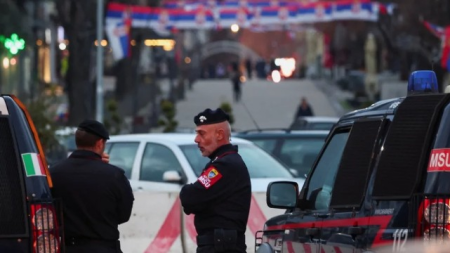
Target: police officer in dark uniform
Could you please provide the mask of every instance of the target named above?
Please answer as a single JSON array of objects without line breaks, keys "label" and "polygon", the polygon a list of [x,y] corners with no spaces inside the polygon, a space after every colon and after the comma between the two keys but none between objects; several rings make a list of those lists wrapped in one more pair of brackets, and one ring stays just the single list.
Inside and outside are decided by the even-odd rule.
[{"label": "police officer in dark uniform", "polygon": [[70,253],[74,252],[81,253],[85,252],[108,253],[122,252],[120,248],[118,225],[129,220],[134,200],[133,192],[123,170],[108,163],[108,157],[104,155],[105,144],[109,136],[108,132],[102,124],[94,120],[85,120],[79,125],[75,135],[77,149],[67,158],[50,169],[53,185],[53,197],[62,199],[66,252]]},{"label": "police officer in dark uniform", "polygon": [[251,200],[251,185],[249,173],[245,164],[238,152],[238,147],[230,144],[231,129],[228,121],[230,117],[220,109],[215,110],[207,109],[194,117],[194,121],[197,126],[195,140],[203,156],[208,156],[212,160],[207,163],[201,175],[195,183],[185,185],[180,192],[180,200],[186,214],[195,214],[194,222],[197,232],[197,253],[230,252],[246,252],[245,235]]}]

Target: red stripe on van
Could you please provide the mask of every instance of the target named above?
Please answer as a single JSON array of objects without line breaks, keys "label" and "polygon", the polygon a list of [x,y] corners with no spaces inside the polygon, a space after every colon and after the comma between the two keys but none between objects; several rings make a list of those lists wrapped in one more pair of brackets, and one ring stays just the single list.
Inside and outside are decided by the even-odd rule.
[{"label": "red stripe on van", "polygon": [[258,204],[253,194],[252,193],[251,202],[249,216],[248,222],[248,226],[253,234],[255,234],[258,230],[262,230],[263,229],[266,218],[264,214]]},{"label": "red stripe on van", "polygon": [[[180,233],[180,219],[181,205],[179,200],[177,199],[174,203],[168,214],[165,219],[156,236],[154,239],[145,251],[145,253],[164,253],[168,252],[179,235]],[[147,224],[150,226],[152,224]]]},{"label": "red stripe on van", "polygon": [[392,215],[382,215],[378,216],[358,217],[352,218],[331,220],[327,220],[320,222],[315,221],[309,222],[299,223],[295,223],[280,225],[269,226],[266,231],[275,230],[280,230],[302,228],[310,228],[315,226],[324,228],[331,227],[349,227],[356,223],[359,224],[366,224],[369,226],[378,226],[379,228],[373,242],[372,243],[372,247],[383,243],[384,240],[381,239],[381,237],[387,227],[389,223],[392,218]]}]

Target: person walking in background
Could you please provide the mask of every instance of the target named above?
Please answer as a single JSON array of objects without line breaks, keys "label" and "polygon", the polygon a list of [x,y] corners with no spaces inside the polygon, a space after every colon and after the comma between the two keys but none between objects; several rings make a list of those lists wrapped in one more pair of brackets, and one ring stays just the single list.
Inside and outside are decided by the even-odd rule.
[{"label": "person walking in background", "polygon": [[234,100],[235,102],[239,102],[241,98],[241,84],[242,86],[241,79],[242,73],[240,72],[239,67],[237,63],[233,63],[231,67],[231,79],[233,87]]},{"label": "person walking in background", "polygon": [[313,110],[312,109],[310,105],[305,97],[302,97],[300,101],[300,105],[299,105],[297,110],[295,116],[294,120],[298,118],[298,117],[305,116],[314,116]]},{"label": "person walking in background", "polygon": [[245,63],[246,64],[247,78],[250,79],[252,78],[253,65],[251,59],[247,59]]},{"label": "person walking in background", "polygon": [[75,135],[77,149],[67,158],[50,168],[53,185],[52,193],[54,197],[62,199],[66,253],[121,253],[118,225],[127,222],[130,217],[134,200],[133,192],[123,170],[109,163],[109,157],[104,152],[106,142],[110,135],[102,123],[94,120],[85,120],[79,125]]},{"label": "person walking in background", "polygon": [[225,68],[223,64],[219,62],[217,65],[216,70],[216,77],[220,79],[221,78],[227,77],[226,76],[226,72]]}]

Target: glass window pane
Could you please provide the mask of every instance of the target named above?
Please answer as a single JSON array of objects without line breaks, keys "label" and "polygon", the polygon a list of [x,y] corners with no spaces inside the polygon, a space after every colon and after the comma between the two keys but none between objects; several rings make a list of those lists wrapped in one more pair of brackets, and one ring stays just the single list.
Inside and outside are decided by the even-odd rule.
[{"label": "glass window pane", "polygon": [[267,152],[271,154],[273,154],[275,148],[276,142],[276,140],[274,139],[248,139],[258,146]]},{"label": "glass window pane", "polygon": [[316,210],[327,210],[331,199],[332,190],[339,165],[342,157],[343,151],[349,136],[349,132],[341,132],[334,135],[328,144],[321,157],[313,173],[309,182],[309,188],[307,198],[309,201],[313,202]]},{"label": "glass window pane", "polygon": [[210,161],[209,158],[205,157],[202,156],[201,153],[198,148],[197,145],[184,145],[179,147],[181,148],[181,149],[188,161],[193,170],[197,177],[198,175],[199,177],[208,162]]},{"label": "glass window pane", "polygon": [[139,142],[131,142],[129,143],[107,143],[110,147],[108,154],[109,154],[110,158],[110,163],[124,170],[127,178],[130,179],[132,169],[139,145]]},{"label": "glass window pane", "polygon": [[148,143],[145,148],[144,153],[141,164],[140,175],[140,180],[158,182],[164,182],[163,178],[163,174],[167,171],[177,171],[182,173],[182,169],[180,164],[177,158],[171,149],[163,145],[159,144],[152,143]]},{"label": "glass window pane", "polygon": [[303,178],[308,174],[324,143],[325,137],[316,138],[289,139],[287,139],[283,142],[281,149],[279,159],[286,165],[290,168],[296,169],[298,172],[298,176]]},{"label": "glass window pane", "polygon": [[[253,145],[239,144],[239,153],[242,157],[248,169],[251,178],[293,178],[292,174],[286,168],[270,155],[266,152],[259,148]],[[209,158],[202,157],[196,145],[182,145],[181,148],[186,157],[198,176],[200,175],[207,162],[209,162]]]},{"label": "glass window pane", "polygon": [[333,128],[334,123],[312,123],[309,128],[311,130],[331,130],[332,126]]}]

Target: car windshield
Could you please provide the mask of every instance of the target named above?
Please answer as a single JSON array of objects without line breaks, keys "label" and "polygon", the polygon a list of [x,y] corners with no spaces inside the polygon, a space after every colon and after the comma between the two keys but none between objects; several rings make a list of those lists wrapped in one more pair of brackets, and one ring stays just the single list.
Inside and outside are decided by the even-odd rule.
[{"label": "car windshield", "polygon": [[331,130],[335,123],[333,122],[323,122],[319,121],[315,122],[308,122],[307,120],[301,119],[296,119],[291,126],[291,130]]},{"label": "car windshield", "polygon": [[[252,144],[239,144],[239,153],[242,157],[247,166],[251,178],[293,178],[292,174],[281,164],[266,152]],[[198,149],[196,143],[191,145],[184,145],[180,146],[180,147],[190,164],[194,171],[197,176],[199,176],[205,166],[209,161],[208,157],[203,157]]]},{"label": "car windshield", "polygon": [[334,123],[330,122],[318,122],[316,123],[311,123],[309,128],[308,126],[309,131],[310,130],[331,130],[331,129],[334,125]]}]

